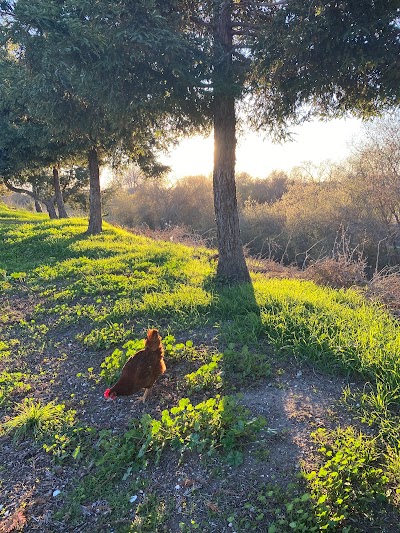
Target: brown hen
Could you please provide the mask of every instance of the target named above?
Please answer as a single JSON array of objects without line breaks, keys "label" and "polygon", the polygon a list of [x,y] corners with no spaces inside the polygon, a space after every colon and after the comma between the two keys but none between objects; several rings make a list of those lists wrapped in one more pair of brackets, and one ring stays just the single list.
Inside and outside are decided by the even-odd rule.
[{"label": "brown hen", "polygon": [[105,391],[104,397],[108,399],[114,399],[119,396],[128,396],[133,394],[143,388],[147,389],[141,399],[145,401],[150,389],[158,377],[164,373],[166,369],[164,358],[164,351],[161,342],[161,338],[157,329],[149,329],[147,335],[145,342],[145,348],[129,358],[123,368],[119,380],[110,388]]}]

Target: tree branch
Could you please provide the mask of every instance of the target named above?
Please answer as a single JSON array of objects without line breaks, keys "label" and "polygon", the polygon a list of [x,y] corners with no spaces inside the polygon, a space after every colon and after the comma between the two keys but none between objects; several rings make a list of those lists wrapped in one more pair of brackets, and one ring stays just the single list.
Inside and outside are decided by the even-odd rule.
[{"label": "tree branch", "polygon": [[0,9],[0,16],[4,17],[5,16],[14,17],[14,12],[7,9]]},{"label": "tree branch", "polygon": [[268,8],[277,7],[288,4],[290,0],[275,0],[271,2],[259,2],[255,0],[242,0],[239,2],[234,4],[234,8],[239,7],[244,7],[242,8],[251,7],[264,7]]},{"label": "tree branch", "polygon": [[257,37],[258,35],[257,33],[253,33],[248,31],[240,30],[233,30],[232,33],[232,35],[244,36],[253,37]]},{"label": "tree branch", "polygon": [[205,21],[199,17],[192,15],[190,18],[191,21],[204,27],[206,27],[208,28],[212,26],[212,23],[210,22]]},{"label": "tree branch", "polygon": [[257,30],[261,28],[261,27],[263,27],[258,24],[254,24],[246,22],[234,22],[231,27],[234,28],[247,28],[253,30]]},{"label": "tree branch", "polygon": [[42,201],[40,198],[31,191],[16,187],[11,184],[7,178],[4,178],[3,180],[6,187],[13,192],[14,192],[22,194],[26,194],[33,198],[35,200]]},{"label": "tree branch", "polygon": [[46,203],[46,201],[54,202],[55,200],[55,196],[52,197],[47,200],[45,199],[40,198],[39,196],[28,190],[14,186],[10,183],[8,178],[3,178],[3,181],[6,187],[13,192],[19,193],[22,194],[26,194],[32,198],[33,199],[43,203]]}]

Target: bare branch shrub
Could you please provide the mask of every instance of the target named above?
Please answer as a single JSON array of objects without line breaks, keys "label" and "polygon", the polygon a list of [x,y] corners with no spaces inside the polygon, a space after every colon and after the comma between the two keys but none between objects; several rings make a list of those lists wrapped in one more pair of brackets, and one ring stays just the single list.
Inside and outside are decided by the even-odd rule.
[{"label": "bare branch shrub", "polygon": [[355,286],[364,286],[366,283],[366,276],[365,272],[366,264],[366,260],[349,261],[343,256],[334,258],[326,257],[318,260],[311,264],[302,272],[301,277],[322,285],[326,285],[336,289],[343,288],[349,288]]},{"label": "bare branch shrub", "polygon": [[245,257],[250,271],[263,274],[267,277],[274,278],[298,278],[300,273],[299,269],[294,266],[285,266],[280,262],[275,261],[272,259],[259,258],[251,257]]},{"label": "bare branch shrub", "polygon": [[375,272],[372,278],[369,282],[366,289],[366,296],[370,299],[385,304],[394,315],[400,316],[400,267],[386,267],[379,272]]},{"label": "bare branch shrub", "polygon": [[145,224],[140,225],[142,226],[131,228],[128,230],[137,235],[140,235],[151,238],[155,240],[159,240],[173,242],[195,247],[209,247],[211,242],[213,241],[213,237],[210,233],[208,237],[205,235],[200,235],[190,228],[185,226],[176,226],[168,225],[162,229],[156,229],[154,230]]},{"label": "bare branch shrub", "polygon": [[363,258],[363,254],[360,250],[358,246],[352,248],[350,244],[351,237],[348,233],[346,228],[341,227],[337,235],[332,252],[331,257],[324,257],[315,261],[310,263],[304,270],[301,277],[311,280],[319,284],[327,285],[333,288],[349,288],[355,286],[365,286],[367,282],[366,270],[367,266],[367,261]]}]

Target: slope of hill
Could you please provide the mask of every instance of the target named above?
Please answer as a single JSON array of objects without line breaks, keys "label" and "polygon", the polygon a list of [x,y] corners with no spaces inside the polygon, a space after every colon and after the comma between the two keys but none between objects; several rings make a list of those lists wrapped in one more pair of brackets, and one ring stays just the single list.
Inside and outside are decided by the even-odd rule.
[{"label": "slope of hill", "polygon": [[[382,307],[365,302],[362,294],[353,290],[337,291],[300,280],[270,279],[252,273],[252,284],[232,287],[216,285],[211,251],[136,236],[106,224],[103,234],[93,237],[85,235],[86,221],[79,219],[50,221],[41,216],[14,211],[0,205],[0,328],[0,462],[1,466],[0,531],[154,532],[225,531],[397,531],[400,487],[399,416],[400,382],[400,338],[398,324]],[[146,404],[136,403],[140,394],[111,403],[104,401],[103,390],[117,375],[126,358],[139,347],[148,327],[157,327],[165,340],[167,372],[155,385]]]}]

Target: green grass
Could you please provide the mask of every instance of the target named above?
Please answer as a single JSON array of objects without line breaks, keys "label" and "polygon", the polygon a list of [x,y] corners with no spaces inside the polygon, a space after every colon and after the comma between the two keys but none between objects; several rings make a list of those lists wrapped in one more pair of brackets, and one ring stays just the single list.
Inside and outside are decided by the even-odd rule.
[{"label": "green grass", "polygon": [[[102,235],[86,237],[87,221],[80,219],[49,221],[45,216],[15,211],[0,204],[0,295],[9,307],[1,318],[0,359],[7,367],[0,375],[0,405],[3,431],[17,438],[38,439],[54,457],[92,465],[64,502],[72,523],[79,523],[84,502],[107,500],[111,510],[102,523],[130,514],[129,494],[147,487],[144,470],[167,451],[183,461],[186,453],[210,456],[234,467],[244,461],[245,437],[254,438],[260,423],[241,410],[234,400],[219,395],[265,383],[273,376],[270,356],[299,359],[331,373],[349,374],[367,383],[362,393],[348,390],[345,395],[346,404],[369,429],[372,436],[338,428],[336,433],[319,432],[321,469],[308,472],[301,491],[283,497],[276,488],[260,489],[250,506],[226,515],[236,527],[256,530],[267,516],[272,530],[316,531],[323,526],[333,531],[338,522],[343,529],[358,519],[358,506],[367,521],[374,498],[382,499],[382,509],[391,504],[399,506],[400,450],[400,336],[398,323],[380,305],[368,303],[356,290],[334,290],[301,280],[269,279],[253,273],[252,283],[231,287],[215,283],[215,264],[208,260],[213,251],[140,237],[105,224]],[[68,398],[49,400],[53,393],[47,363],[57,361],[58,345],[65,339],[80,345],[77,357],[98,351],[98,369],[89,361],[89,376],[81,374],[82,380],[107,383],[114,382],[127,358],[142,347],[145,328],[157,327],[163,335],[169,365],[181,376],[176,389],[182,396],[175,406],[161,411],[158,415],[132,419],[130,428],[117,434],[82,427],[66,406]],[[165,497],[149,489],[136,510],[136,516],[120,527],[119,531],[151,531],[169,521],[173,513]],[[46,402],[31,399],[26,376],[34,382],[36,376],[49,375]],[[15,319],[12,310],[14,302],[30,298],[26,317]],[[182,521],[181,531],[197,530],[195,515]],[[205,333],[215,335],[214,346],[207,345]],[[14,404],[22,391],[28,395],[25,402]],[[90,394],[81,401],[86,409]],[[197,339],[177,343],[175,339]],[[121,499],[115,486],[125,493]]]},{"label": "green grass", "polygon": [[61,428],[64,424],[72,424],[74,420],[74,412],[65,410],[65,405],[61,404],[57,404],[53,401],[43,405],[40,401],[35,402],[32,398],[28,398],[23,402],[15,406],[15,414],[5,422],[3,423],[1,428],[4,433],[11,433],[17,441],[27,437],[29,433],[33,434],[35,439],[39,439],[49,433],[53,433]]},{"label": "green grass", "polygon": [[0,203],[0,222],[7,222],[9,223],[16,222],[20,223],[28,220],[34,222],[45,220],[48,220],[48,215],[44,214],[38,214],[26,211],[26,210],[10,207],[1,202]]},{"label": "green grass", "polygon": [[[400,383],[400,364],[397,354],[400,349],[400,337],[396,322],[377,306],[365,303],[362,296],[351,290],[337,291],[317,286],[310,282],[295,280],[267,280],[255,275],[252,291],[247,285],[236,289],[219,289],[208,282],[212,266],[206,261],[207,251],[201,252],[192,279],[190,274],[193,252],[189,247],[167,243],[157,243],[108,227],[103,235],[93,238],[83,238],[83,222],[76,220],[31,225],[28,233],[25,226],[10,228],[3,263],[4,269],[11,272],[7,257],[20,257],[29,282],[48,297],[54,296],[49,310],[62,315],[58,306],[66,305],[68,312],[63,316],[88,317],[104,325],[98,329],[103,330],[110,324],[152,321],[167,324],[175,328],[217,323],[221,324],[221,334],[226,341],[233,340],[246,344],[257,343],[258,338],[267,338],[278,351],[313,361],[321,365],[358,372],[367,378],[387,383],[393,391]],[[200,264],[203,270],[203,278],[199,276]],[[70,256],[77,253],[81,255],[71,260]],[[29,264],[30,253],[35,257]]]},{"label": "green grass", "polygon": [[364,376],[372,379],[389,378],[393,386],[399,383],[400,363],[396,355],[400,348],[400,336],[397,322],[378,306],[366,303],[362,296],[353,290],[337,291],[308,282],[293,280],[275,280],[257,281],[253,284],[260,307],[261,321],[268,338],[278,350],[282,350],[295,356],[333,367],[337,366],[360,373]]},{"label": "green grass", "polygon": [[221,289],[214,285],[211,278],[214,267],[206,260],[210,252],[190,248],[165,242],[154,242],[105,225],[103,235],[89,238],[84,236],[85,224],[81,219],[71,219],[15,226],[2,226],[2,232],[5,238],[1,256],[4,270],[11,274],[15,272],[26,272],[26,282],[51,301],[45,311],[62,315],[61,305],[76,317],[91,318],[99,323],[99,338],[104,337],[106,328],[116,324],[156,322],[176,328],[218,323],[223,340],[255,345],[259,338],[266,338],[275,346],[276,350],[326,366],[353,371],[375,381],[385,382],[393,390],[400,385],[400,363],[397,355],[400,350],[400,336],[397,324],[383,309],[365,302],[361,294],[351,290],[336,291],[304,281],[267,279],[255,274],[253,285]]},{"label": "green grass", "polygon": [[[156,322],[176,328],[218,323],[222,339],[250,345],[263,338],[267,338],[277,350],[330,368],[356,372],[395,391],[400,384],[400,363],[397,355],[400,350],[400,337],[397,324],[383,309],[365,302],[361,295],[351,290],[337,291],[321,287],[307,281],[267,279],[255,274],[253,286],[244,285],[233,289],[216,287],[212,281],[213,266],[207,261],[209,252],[174,244],[154,241],[113,228],[106,224],[103,235],[89,238],[85,236],[86,223],[79,219],[43,221],[43,217],[30,214],[26,218],[35,218],[35,223],[15,226],[4,224],[0,228],[4,239],[1,256],[2,268],[10,275],[25,271],[28,284],[47,299],[45,313],[53,312],[66,322],[81,322],[88,318],[100,324],[91,335],[84,337],[87,343],[102,343],[107,335],[106,330],[135,323]],[[2,207],[0,211],[0,219],[19,218],[18,212]]]}]

